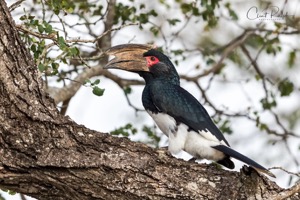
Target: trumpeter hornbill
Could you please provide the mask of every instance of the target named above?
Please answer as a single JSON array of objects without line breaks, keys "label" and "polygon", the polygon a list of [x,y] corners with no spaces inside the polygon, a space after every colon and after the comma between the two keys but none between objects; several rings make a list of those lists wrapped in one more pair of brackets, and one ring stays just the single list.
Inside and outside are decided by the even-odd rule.
[{"label": "trumpeter hornbill", "polygon": [[107,50],[105,54],[114,56],[116,57],[108,62],[105,68],[113,68],[125,70],[137,73],[145,80],[146,84],[142,96],[143,106],[156,123],[161,130],[169,139],[169,144],[168,148],[171,153],[175,154],[182,150],[187,152],[197,159],[206,159],[213,160],[228,168],[233,169],[235,165],[230,159],[231,156],[270,176],[275,177],[272,173],[262,166],[249,158],[232,149],[227,141],[221,132],[214,123],[205,109],[193,96],[180,86],[179,76],[174,66],[167,56],[152,47],[154,46],[137,44],[126,44],[113,47]]}]

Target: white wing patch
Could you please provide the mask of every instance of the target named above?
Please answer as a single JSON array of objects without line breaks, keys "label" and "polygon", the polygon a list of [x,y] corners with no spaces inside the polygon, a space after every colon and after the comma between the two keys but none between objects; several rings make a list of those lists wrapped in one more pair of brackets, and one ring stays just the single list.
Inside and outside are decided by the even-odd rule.
[{"label": "white wing patch", "polygon": [[217,139],[219,138],[215,138],[217,137],[211,133],[208,129],[203,130],[197,132],[203,137],[208,140],[217,142],[223,145],[228,146],[223,140],[221,141]]},{"label": "white wing patch", "polygon": [[185,143],[184,150],[190,154],[194,157],[200,159],[219,160],[223,159],[224,158],[224,154],[216,149],[212,148],[212,146],[220,145],[222,143],[221,142],[217,140],[210,140],[204,137],[200,134],[194,131],[190,131],[187,138]]}]

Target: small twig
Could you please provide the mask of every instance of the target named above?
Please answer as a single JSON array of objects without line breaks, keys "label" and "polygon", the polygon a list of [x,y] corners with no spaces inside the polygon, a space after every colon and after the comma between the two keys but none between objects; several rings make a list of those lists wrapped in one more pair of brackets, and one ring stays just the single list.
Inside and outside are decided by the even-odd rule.
[{"label": "small twig", "polygon": [[269,170],[276,169],[281,170],[285,172],[290,175],[294,175],[295,176],[300,177],[300,173],[291,172],[281,167],[272,167],[270,168],[269,169]]},{"label": "small twig", "polygon": [[[113,31],[116,31],[128,26],[135,25],[137,25],[137,23],[128,23],[130,24],[125,24],[120,26],[116,28],[113,28],[104,32],[96,38],[94,39],[68,39],[64,41],[67,43],[94,43],[96,42],[109,33]],[[16,25],[16,28],[20,31],[34,36],[40,38],[53,40],[53,41],[57,42],[57,38],[56,34],[49,34],[51,35],[42,34],[35,32],[29,29],[22,25]]]},{"label": "small twig", "polygon": [[215,112],[215,114],[224,115],[224,116],[233,117],[248,117],[246,118],[250,117],[246,114],[238,113],[232,113],[234,114],[227,113],[224,111],[217,108],[209,99],[206,94],[206,92],[200,85],[197,81],[194,82],[195,84],[201,92],[202,96],[203,100],[204,98],[205,103],[208,103],[210,107],[212,107]]},{"label": "small twig", "polygon": [[192,16],[193,15],[186,16],[188,15],[185,15],[186,19],[185,22],[179,30],[172,34],[173,38],[170,39],[170,43],[171,45],[174,41],[179,35],[187,26],[190,21],[190,20]]},{"label": "small twig", "polygon": [[[276,34],[281,35],[290,35],[299,34],[300,32],[300,30],[294,30],[292,31],[288,29],[287,30],[285,29],[282,31],[276,31]],[[263,28],[248,28],[244,30],[252,31],[265,32],[274,33],[274,30]]]},{"label": "small twig", "polygon": [[292,158],[296,166],[299,167],[299,163],[297,159],[293,154],[291,150],[289,144],[288,146],[287,141],[285,138],[284,143],[286,148],[289,154]]},{"label": "small twig", "polygon": [[60,16],[58,14],[57,16],[61,25],[63,29],[64,37],[67,38],[67,36],[68,38],[67,33],[64,22]]},{"label": "small twig", "polygon": [[296,135],[296,134],[289,131],[284,127],[279,118],[279,117],[274,111],[270,110],[270,111],[273,115],[277,124],[281,127],[285,134],[286,135],[292,136],[300,138],[300,136]]},{"label": "small twig", "polygon": [[20,31],[24,33],[29,34],[38,38],[46,39],[55,40],[56,40],[56,34],[50,34],[48,35],[35,32],[22,25],[16,25],[16,28]]},{"label": "small twig", "polygon": [[11,12],[21,5],[22,2],[26,0],[19,0],[17,1],[10,6],[9,8],[9,12]]},{"label": "small twig", "polygon": [[249,52],[245,46],[243,45],[240,46],[243,52],[250,61],[251,62],[250,65],[252,65],[256,72],[258,74],[262,81],[263,86],[265,93],[267,99],[269,95],[268,94],[268,89],[266,85],[266,81],[265,76],[261,71],[256,61],[257,60],[259,55],[260,55],[260,53],[264,48],[264,46],[261,48],[255,59],[252,58]]},{"label": "small twig", "polygon": [[[144,111],[146,110],[138,108],[132,104],[129,98],[127,93],[125,91],[124,93],[125,97],[129,106],[132,107],[135,111],[136,114],[138,111]],[[121,89],[123,89],[122,87]]]}]

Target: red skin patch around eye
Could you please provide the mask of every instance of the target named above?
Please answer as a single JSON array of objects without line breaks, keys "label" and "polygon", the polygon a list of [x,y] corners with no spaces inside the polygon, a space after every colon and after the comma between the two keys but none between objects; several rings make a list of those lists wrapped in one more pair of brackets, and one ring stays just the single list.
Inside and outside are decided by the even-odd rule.
[{"label": "red skin patch around eye", "polygon": [[154,56],[148,56],[146,57],[145,57],[147,62],[147,66],[150,67],[158,63],[159,63],[159,59]]}]

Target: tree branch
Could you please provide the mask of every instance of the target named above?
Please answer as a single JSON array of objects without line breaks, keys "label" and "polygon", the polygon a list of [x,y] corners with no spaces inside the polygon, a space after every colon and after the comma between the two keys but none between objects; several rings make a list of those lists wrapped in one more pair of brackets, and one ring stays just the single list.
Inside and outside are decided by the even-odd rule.
[{"label": "tree branch", "polygon": [[48,86],[47,91],[57,104],[73,97],[86,80],[92,77],[99,76],[103,76],[110,79],[115,82],[122,88],[132,85],[139,85],[143,84],[143,81],[132,79],[125,79],[117,76],[113,74],[106,70],[103,70],[103,67],[100,65],[91,68],[87,68],[82,72],[70,83],[64,87],[63,88],[49,87]]}]

